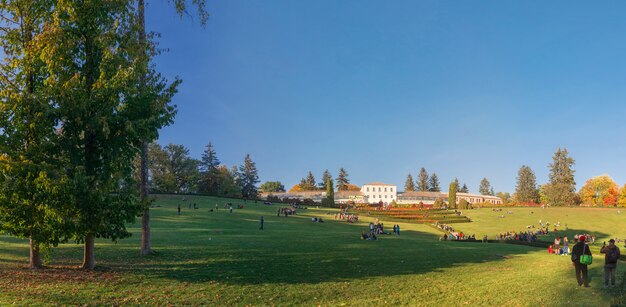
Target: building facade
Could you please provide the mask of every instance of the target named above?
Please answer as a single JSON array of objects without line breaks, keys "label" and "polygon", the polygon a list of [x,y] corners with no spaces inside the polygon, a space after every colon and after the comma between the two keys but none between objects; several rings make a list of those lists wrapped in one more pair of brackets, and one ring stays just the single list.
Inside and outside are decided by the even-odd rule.
[{"label": "building facade", "polygon": [[[430,205],[434,204],[437,199],[442,199],[443,202],[448,203],[448,193],[421,191],[411,191],[398,194],[397,201],[398,204],[421,204],[419,203]],[[488,203],[496,205],[500,205],[504,202],[498,197],[494,196],[465,193],[456,193],[456,200],[457,204],[463,199],[464,199],[471,204]]]},{"label": "building facade", "polygon": [[365,197],[368,203],[373,204],[379,203],[388,204],[393,201],[397,200],[397,186],[389,184],[378,182],[374,182],[366,184],[361,187],[361,192]]}]

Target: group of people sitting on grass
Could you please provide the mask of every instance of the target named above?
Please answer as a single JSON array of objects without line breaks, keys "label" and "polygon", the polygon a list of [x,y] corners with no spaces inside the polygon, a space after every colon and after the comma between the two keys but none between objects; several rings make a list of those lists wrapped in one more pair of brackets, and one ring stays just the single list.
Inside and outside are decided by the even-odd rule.
[{"label": "group of people sitting on grass", "polygon": [[445,224],[437,222],[435,224],[438,228],[443,230],[447,232],[454,232],[454,228],[452,226]]},{"label": "group of people sitting on grass", "polygon": [[440,241],[476,241],[475,235],[474,234],[469,236],[466,235],[462,232],[457,233],[453,232],[449,232],[451,233],[444,234],[440,239]]},{"label": "group of people sitting on grass", "polygon": [[311,222],[324,223],[324,220],[320,217],[321,218],[315,217],[314,216],[311,220],[313,221]]},{"label": "group of people sitting on grass", "polygon": [[334,220],[346,220],[346,222],[350,223],[354,223],[358,221],[358,216],[355,214],[348,213],[343,210],[340,212],[335,214],[334,218],[336,219]]},{"label": "group of people sitting on grass", "polygon": [[369,224],[369,228],[370,232],[374,233],[379,235],[382,234],[388,235],[389,233],[384,231],[384,224],[378,222],[378,219],[376,219],[375,223],[371,223]]},{"label": "group of people sitting on grass", "polygon": [[495,236],[496,240],[502,241],[503,240],[511,240],[532,243],[537,241],[537,234],[531,231],[520,232],[516,232],[512,231],[513,232],[508,232],[500,233]]},{"label": "group of people sitting on grass", "polygon": [[554,241],[554,244],[551,244],[548,248],[548,253],[557,255],[561,255],[565,256],[569,254],[570,253],[569,242],[567,236],[562,236],[564,237],[557,236]]},{"label": "group of people sitting on grass", "polygon": [[294,208],[289,208],[281,207],[277,209],[277,216],[283,215],[286,217],[289,215],[297,215],[296,209]]}]

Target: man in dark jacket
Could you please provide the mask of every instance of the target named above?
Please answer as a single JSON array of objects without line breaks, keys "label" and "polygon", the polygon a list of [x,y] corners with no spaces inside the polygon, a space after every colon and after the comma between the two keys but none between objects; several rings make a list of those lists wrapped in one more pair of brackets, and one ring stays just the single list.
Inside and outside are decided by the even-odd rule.
[{"label": "man in dark jacket", "polygon": [[605,288],[608,288],[609,284],[609,280],[610,278],[612,288],[615,286],[617,261],[619,260],[620,256],[620,252],[619,248],[615,244],[615,239],[609,239],[609,245],[604,244],[600,251],[601,253],[605,254]]},{"label": "man in dark jacket", "polygon": [[585,240],[586,240],[585,236],[580,236],[578,241],[572,248],[571,259],[575,268],[578,286],[582,286],[584,284],[585,287],[589,287],[588,280],[588,270],[587,265],[580,263],[580,257],[584,254],[588,255],[592,255],[589,247],[585,244]]}]

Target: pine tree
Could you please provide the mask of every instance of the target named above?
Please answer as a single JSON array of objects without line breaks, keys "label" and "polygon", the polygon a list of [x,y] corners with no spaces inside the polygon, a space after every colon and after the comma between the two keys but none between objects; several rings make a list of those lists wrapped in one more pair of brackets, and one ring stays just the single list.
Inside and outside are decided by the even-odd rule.
[{"label": "pine tree", "polygon": [[330,179],[332,180],[332,176],[330,172],[326,169],[323,174],[321,182],[319,183],[319,187],[324,190],[328,189],[327,188],[327,184],[329,178]]},{"label": "pine tree", "polygon": [[348,178],[348,174],[346,170],[344,168],[340,168],[339,173],[337,179],[337,190],[340,191],[344,191],[346,190],[348,185],[350,182]]},{"label": "pine tree", "polygon": [[218,175],[217,170],[220,164],[220,162],[217,156],[214,147],[210,141],[202,155],[201,160],[200,166],[201,174],[201,184],[200,191],[206,193],[210,195],[217,195],[218,183],[217,179]]},{"label": "pine tree", "polygon": [[415,191],[415,186],[412,175],[410,174],[408,174],[405,184],[404,191],[406,192]]},{"label": "pine tree", "polygon": [[428,191],[435,192],[440,192],[441,190],[439,180],[437,175],[435,174],[437,173],[433,173],[430,178],[429,183],[429,187]]},{"label": "pine tree", "polygon": [[480,183],[479,189],[479,193],[482,195],[492,195],[492,188],[487,178],[483,178]]},{"label": "pine tree", "polygon": [[515,201],[525,203],[531,202],[535,203],[539,203],[539,196],[538,189],[536,181],[536,177],[534,173],[530,167],[522,164],[518,172],[516,188],[515,193]]},{"label": "pine tree", "polygon": [[555,153],[553,157],[553,162],[549,165],[550,167],[549,182],[545,188],[545,192],[547,200],[550,205],[561,206],[574,205],[577,199],[575,191],[576,191],[574,176],[574,171],[572,168],[575,163],[573,158],[569,157],[567,149],[559,149]]},{"label": "pine tree", "polygon": [[450,182],[448,197],[448,204],[450,208],[457,208],[456,197],[458,182],[452,182],[451,184]]},{"label": "pine tree", "polygon": [[242,194],[245,199],[252,199],[256,198],[258,193],[256,185],[259,181],[258,176],[258,172],[255,164],[252,160],[249,154],[247,154],[244,160],[244,164],[239,167],[239,173],[238,177],[241,188]]},{"label": "pine tree", "polygon": [[418,177],[417,188],[418,190],[423,192],[425,191],[429,191],[431,186],[429,186],[429,177],[427,172],[425,168],[423,166],[420,170]]},{"label": "pine tree", "polygon": [[316,181],[314,176],[312,172],[310,171],[309,171],[306,178],[305,179],[306,190],[315,190],[316,188]]},{"label": "pine tree", "polygon": [[334,187],[333,180],[329,177],[327,177],[326,184],[325,183],[326,189],[326,196],[322,201],[322,205],[330,207],[334,206]]},{"label": "pine tree", "polygon": [[455,178],[453,182],[452,182],[455,186],[455,191],[458,192],[461,190],[461,189],[458,178]]},{"label": "pine tree", "polygon": [[469,193],[469,190],[466,184],[464,183],[460,190],[461,193]]}]

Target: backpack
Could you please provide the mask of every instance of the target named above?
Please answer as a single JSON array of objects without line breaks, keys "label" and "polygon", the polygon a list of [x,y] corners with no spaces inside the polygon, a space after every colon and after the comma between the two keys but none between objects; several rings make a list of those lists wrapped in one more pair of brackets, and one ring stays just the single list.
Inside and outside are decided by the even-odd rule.
[{"label": "backpack", "polygon": [[607,263],[617,263],[618,260],[620,255],[619,256],[619,252],[617,248],[611,248],[613,249],[609,249],[609,251],[607,254],[607,259],[606,257]]}]

